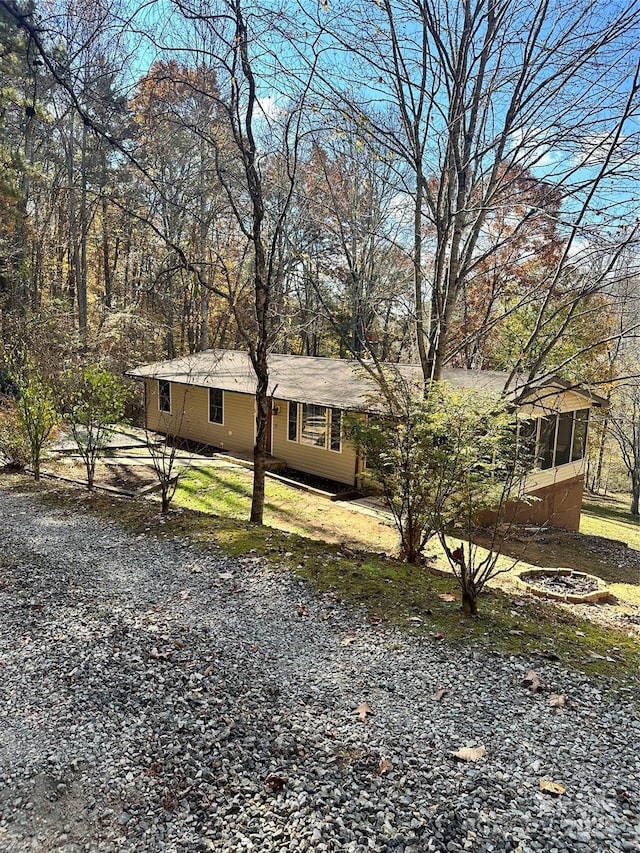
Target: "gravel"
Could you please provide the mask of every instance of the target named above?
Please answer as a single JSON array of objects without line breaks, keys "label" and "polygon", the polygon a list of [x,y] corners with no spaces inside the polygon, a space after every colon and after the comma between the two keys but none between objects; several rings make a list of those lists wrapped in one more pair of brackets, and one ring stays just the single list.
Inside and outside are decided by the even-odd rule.
[{"label": "gravel", "polygon": [[[31,495],[0,489],[0,851],[86,851],[323,851],[419,853],[426,851],[604,851],[640,851],[640,721],[637,686],[616,689],[547,662],[483,655],[368,623],[364,615],[267,566],[258,555],[232,560],[179,539],[133,536],[112,522],[69,510],[44,508]],[[450,754],[462,747],[486,747],[478,762],[458,761]],[[537,694],[521,685],[532,665],[546,686]],[[540,779],[561,783],[567,791],[557,797],[540,790]],[[550,707],[549,693],[566,695],[565,707]],[[364,702],[372,709],[362,721],[354,710]],[[438,702],[432,696],[441,687],[448,691]]]}]

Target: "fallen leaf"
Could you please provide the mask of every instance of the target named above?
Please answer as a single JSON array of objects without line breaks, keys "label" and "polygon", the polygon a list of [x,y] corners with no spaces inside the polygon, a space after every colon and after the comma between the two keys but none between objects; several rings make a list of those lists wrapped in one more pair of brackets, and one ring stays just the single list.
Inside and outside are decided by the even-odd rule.
[{"label": "fallen leaf", "polygon": [[369,614],[369,623],[373,625],[381,624],[382,620],[382,619],[379,615],[375,614]]},{"label": "fallen leaf", "polygon": [[539,786],[541,791],[555,796],[560,796],[566,792],[566,788],[563,784],[542,778],[539,781]]},{"label": "fallen leaf", "polygon": [[273,792],[278,792],[284,788],[286,784],[286,779],[283,777],[275,773],[271,773],[265,780],[265,785],[271,788]]},{"label": "fallen leaf", "polygon": [[358,705],[356,709],[352,713],[357,715],[359,720],[366,721],[368,715],[373,714],[373,710],[371,708],[368,703],[364,702]]},{"label": "fallen leaf", "polygon": [[259,651],[259,647],[260,648],[258,644],[254,644],[251,648],[251,651],[254,652],[254,653]]},{"label": "fallen leaf", "polygon": [[307,616],[309,615],[309,611],[307,607],[301,602],[300,601],[297,605],[297,612],[298,616],[302,617]]},{"label": "fallen leaf", "polygon": [[343,638],[341,642],[341,646],[350,646],[354,641],[355,643],[356,637],[354,636],[348,636],[344,638]]},{"label": "fallen leaf", "polygon": [[457,600],[457,596],[453,594],[449,593],[443,593],[438,596],[442,601],[448,602],[452,602]]},{"label": "fallen leaf", "polygon": [[456,760],[468,762],[475,762],[480,760],[485,755],[486,749],[484,745],[472,748],[473,747],[462,747],[456,751],[453,751],[449,753]]},{"label": "fallen leaf", "polygon": [[208,677],[212,675],[215,671],[213,664],[211,664],[205,668],[203,675],[206,677]]},{"label": "fallen leaf", "polygon": [[444,639],[444,635],[440,633],[432,633],[431,635],[432,639],[437,640],[435,641],[440,641]]},{"label": "fallen leaf", "polygon": [[379,765],[377,771],[377,775],[381,776],[388,772],[392,767],[391,761],[384,757],[380,759]]},{"label": "fallen leaf", "polygon": [[556,708],[561,708],[565,707],[566,699],[566,695],[562,694],[557,694],[553,693],[548,696],[548,703],[551,707]]},{"label": "fallen leaf", "polygon": [[531,668],[526,674],[522,682],[522,686],[528,688],[532,692],[537,693],[542,692],[544,684],[536,672]]},{"label": "fallen leaf", "polygon": [[535,652],[537,656],[548,660],[555,661],[560,661],[561,657],[557,653],[550,651],[543,650]]},{"label": "fallen leaf", "polygon": [[432,696],[432,700],[438,702],[442,700],[442,699],[448,692],[446,688],[438,688]]}]

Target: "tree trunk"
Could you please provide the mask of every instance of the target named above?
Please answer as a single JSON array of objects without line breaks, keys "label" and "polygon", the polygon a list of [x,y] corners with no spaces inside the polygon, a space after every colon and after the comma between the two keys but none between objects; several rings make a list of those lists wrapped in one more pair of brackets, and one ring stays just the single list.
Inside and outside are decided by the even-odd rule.
[{"label": "tree trunk", "polygon": [[413,269],[413,289],[414,287],[416,341],[425,384],[431,378],[425,342],[424,311],[422,285],[423,281],[422,266],[422,243],[423,237],[422,230],[423,178],[418,160],[416,171],[416,196],[414,200],[413,255],[412,263]]},{"label": "tree trunk", "polygon": [[78,236],[79,242],[78,264],[76,268],[76,291],[78,307],[78,328],[81,346],[84,352],[87,347],[88,318],[87,311],[87,233],[88,229],[87,198],[87,152],[88,130],[87,124],[83,122],[81,148],[81,188]]},{"label": "tree trunk", "polygon": [[106,155],[104,151],[102,154],[102,181],[101,210],[102,220],[101,224],[102,228],[102,254],[104,285],[104,304],[106,308],[111,309],[112,305],[112,279],[110,259],[110,240],[108,216],[109,211],[106,190],[108,177],[106,159]]},{"label": "tree trunk", "polygon": [[475,592],[467,590],[463,590],[462,595],[462,606],[464,614],[469,617],[476,616],[478,612],[478,607],[477,596]]},{"label": "tree trunk", "polygon": [[268,409],[271,400],[259,390],[256,394],[257,410],[256,422],[257,428],[256,441],[254,449],[254,471],[253,488],[250,521],[256,524],[262,524],[264,511],[265,495],[266,451],[266,444]]},{"label": "tree trunk", "polygon": [[640,515],[640,469],[636,468],[631,474],[632,480],[632,496],[630,509],[631,515],[636,516]]},{"label": "tree trunk", "polygon": [[606,441],[609,423],[608,418],[605,417],[602,426],[598,449],[596,473],[593,479],[592,490],[595,493],[599,492],[601,487]]}]

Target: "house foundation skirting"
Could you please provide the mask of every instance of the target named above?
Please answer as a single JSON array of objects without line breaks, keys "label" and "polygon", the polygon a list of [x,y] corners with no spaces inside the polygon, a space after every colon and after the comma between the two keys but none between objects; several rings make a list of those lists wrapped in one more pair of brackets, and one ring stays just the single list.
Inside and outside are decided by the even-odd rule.
[{"label": "house foundation skirting", "polygon": [[[529,524],[539,526],[546,525],[552,527],[574,530],[579,530],[584,483],[584,474],[567,479],[559,481],[547,486],[532,490],[528,494],[532,499],[528,502],[521,502],[510,504],[505,512],[505,521],[518,524]],[[488,513],[485,521],[490,520]]]},{"label": "house foundation skirting", "polygon": [[[503,516],[505,522],[523,525],[547,526],[572,530],[579,530],[584,484],[584,474],[529,491],[530,500],[507,504]],[[485,512],[480,515],[480,524],[488,524],[495,520],[495,513]]]}]

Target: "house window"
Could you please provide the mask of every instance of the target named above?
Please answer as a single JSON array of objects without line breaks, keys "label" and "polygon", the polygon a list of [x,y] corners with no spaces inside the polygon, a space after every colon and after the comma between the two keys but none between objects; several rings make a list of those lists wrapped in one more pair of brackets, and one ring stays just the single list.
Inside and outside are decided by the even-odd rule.
[{"label": "house window", "polygon": [[288,402],[288,437],[289,441],[297,441],[298,437],[298,403],[294,402]]},{"label": "house window", "polygon": [[210,423],[223,424],[223,392],[221,389],[211,388],[209,390],[209,419]]},{"label": "house window", "polygon": [[171,409],[171,383],[167,380],[158,380],[158,403],[159,411],[170,413]]},{"label": "house window", "polygon": [[538,420],[531,418],[526,418],[518,422],[518,452],[522,458],[531,457],[531,461],[535,455],[538,424]]},{"label": "house window", "polygon": [[586,409],[575,411],[575,416],[571,457],[571,461],[575,461],[584,458],[586,450],[586,445],[589,411],[590,410]]},{"label": "house window", "polygon": [[538,438],[537,462],[540,468],[544,470],[553,467],[555,439],[557,420],[556,415],[541,417]]},{"label": "house window", "polygon": [[306,404],[302,403],[302,411],[300,433],[300,442],[309,445],[326,448],[327,444],[327,408],[313,404]]},{"label": "house window", "polygon": [[342,447],[342,412],[339,410],[313,404],[289,402],[288,407],[288,440],[341,453]]},{"label": "house window", "polygon": [[330,430],[330,449],[337,452],[341,452],[342,413],[339,409],[331,409]]},{"label": "house window", "polygon": [[585,409],[546,416],[539,419],[538,437],[536,458],[537,466],[542,470],[559,466],[584,458],[585,453],[589,410]]},{"label": "house window", "polygon": [[570,461],[571,453],[571,446],[573,427],[573,412],[566,412],[559,414],[557,431],[554,466],[564,465]]}]

